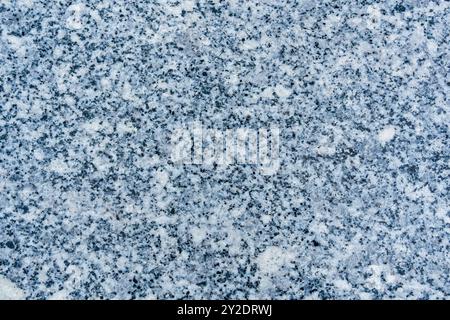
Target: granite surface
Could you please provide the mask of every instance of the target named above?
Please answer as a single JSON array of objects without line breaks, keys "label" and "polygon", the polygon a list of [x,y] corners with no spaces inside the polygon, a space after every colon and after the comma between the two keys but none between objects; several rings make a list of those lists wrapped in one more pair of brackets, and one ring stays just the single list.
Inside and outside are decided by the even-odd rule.
[{"label": "granite surface", "polygon": [[[80,1],[0,0],[0,299],[450,299],[449,103],[450,1],[405,0],[369,1],[354,0],[160,1]],[[220,130],[279,128],[279,166],[268,173],[253,163],[235,163],[220,166],[201,163],[176,163],[171,157],[173,131],[197,121],[205,128]]]}]

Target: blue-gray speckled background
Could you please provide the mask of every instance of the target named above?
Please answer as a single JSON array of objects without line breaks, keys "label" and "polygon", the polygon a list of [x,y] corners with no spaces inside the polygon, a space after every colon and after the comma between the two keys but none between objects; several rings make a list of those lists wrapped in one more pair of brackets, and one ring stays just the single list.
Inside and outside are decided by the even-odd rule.
[{"label": "blue-gray speckled background", "polygon": [[[330,1],[242,1],[172,1],[81,1],[1,0],[0,5],[0,298],[57,299],[153,299],[196,298],[325,299],[330,298],[373,299],[383,298],[436,299],[450,298],[449,127],[449,40],[450,2],[442,0]],[[280,128],[280,169],[266,176],[255,165],[235,164],[223,167],[172,163],[169,155],[171,130],[197,120],[208,128]]]}]

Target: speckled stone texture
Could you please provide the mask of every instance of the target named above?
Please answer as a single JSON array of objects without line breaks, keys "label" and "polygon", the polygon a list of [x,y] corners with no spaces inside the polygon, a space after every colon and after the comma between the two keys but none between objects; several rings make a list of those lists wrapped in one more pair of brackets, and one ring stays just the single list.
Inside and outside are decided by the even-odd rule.
[{"label": "speckled stone texture", "polygon": [[[63,299],[450,299],[449,212],[449,40],[450,2],[441,0],[333,1],[266,1],[171,1],[70,1],[0,0],[0,298]],[[280,128],[280,168],[272,174],[263,174],[254,164],[209,165],[173,163],[170,159],[172,130],[199,120],[206,129]]]}]

